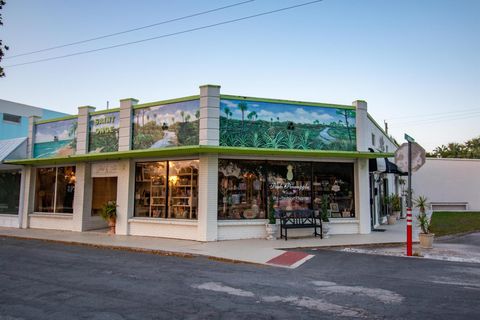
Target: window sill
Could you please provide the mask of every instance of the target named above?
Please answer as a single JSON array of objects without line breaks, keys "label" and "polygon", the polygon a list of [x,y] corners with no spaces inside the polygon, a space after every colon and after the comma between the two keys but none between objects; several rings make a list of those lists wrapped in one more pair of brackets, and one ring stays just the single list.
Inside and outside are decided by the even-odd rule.
[{"label": "window sill", "polygon": [[328,223],[334,224],[351,223],[356,223],[358,224],[359,222],[360,221],[355,218],[329,218],[330,221]]},{"label": "window sill", "polygon": [[153,224],[174,225],[195,226],[197,226],[198,222],[197,220],[172,219],[158,218],[147,218],[138,217],[134,218],[131,218],[127,221],[130,223],[140,223]]},{"label": "window sill", "polygon": [[73,214],[67,213],[43,213],[35,212],[28,215],[31,217],[36,217],[53,218],[72,219],[73,219]]},{"label": "window sill", "polygon": [[243,220],[218,220],[218,226],[236,226],[255,225],[264,225],[269,221],[266,219],[249,219],[251,220],[245,219],[241,219]]},{"label": "window sill", "polygon": [[11,218],[18,217],[18,214],[1,213],[0,213],[0,218],[3,217],[9,217]]}]

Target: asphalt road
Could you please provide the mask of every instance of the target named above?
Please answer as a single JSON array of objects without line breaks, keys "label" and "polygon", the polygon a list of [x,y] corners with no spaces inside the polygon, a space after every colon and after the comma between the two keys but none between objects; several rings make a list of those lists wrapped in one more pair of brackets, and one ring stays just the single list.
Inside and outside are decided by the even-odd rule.
[{"label": "asphalt road", "polygon": [[33,319],[270,319],[346,319],[350,318],[381,319],[480,319],[480,264],[449,262],[420,259],[366,255],[325,250],[311,251],[317,256],[296,270],[245,264],[235,264],[198,257],[188,258],[60,244],[40,241],[0,238],[0,320]]}]

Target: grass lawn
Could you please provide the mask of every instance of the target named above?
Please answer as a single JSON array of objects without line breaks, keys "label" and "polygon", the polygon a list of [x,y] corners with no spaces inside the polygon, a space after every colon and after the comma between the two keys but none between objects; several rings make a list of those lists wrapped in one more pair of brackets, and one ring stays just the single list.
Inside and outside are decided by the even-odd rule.
[{"label": "grass lawn", "polygon": [[431,230],[436,236],[440,236],[476,231],[480,231],[480,212],[455,212],[435,211],[432,216],[431,225]]}]

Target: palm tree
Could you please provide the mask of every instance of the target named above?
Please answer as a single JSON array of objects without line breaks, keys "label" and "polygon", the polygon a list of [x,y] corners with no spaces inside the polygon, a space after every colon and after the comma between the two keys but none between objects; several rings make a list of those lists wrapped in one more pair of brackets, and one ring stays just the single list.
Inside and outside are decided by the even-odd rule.
[{"label": "palm tree", "polygon": [[189,121],[191,117],[190,113],[189,115],[188,113],[185,117],[185,121],[188,122],[189,122]]},{"label": "palm tree", "polygon": [[195,112],[195,116],[198,121],[200,117],[200,110],[198,110]]},{"label": "palm tree", "polygon": [[242,113],[242,131],[244,128],[244,113],[247,111],[248,107],[246,102],[240,102],[238,105],[238,107]]},{"label": "palm tree", "polygon": [[180,114],[182,118],[182,122],[185,122],[185,112],[182,110],[180,113]]},{"label": "palm tree", "polygon": [[339,115],[344,116],[346,129],[347,129],[347,133],[349,138],[349,141],[352,142],[352,139],[350,131],[349,123],[348,118],[354,118],[355,116],[355,112],[352,110],[342,109],[344,110],[338,110],[335,112]]}]

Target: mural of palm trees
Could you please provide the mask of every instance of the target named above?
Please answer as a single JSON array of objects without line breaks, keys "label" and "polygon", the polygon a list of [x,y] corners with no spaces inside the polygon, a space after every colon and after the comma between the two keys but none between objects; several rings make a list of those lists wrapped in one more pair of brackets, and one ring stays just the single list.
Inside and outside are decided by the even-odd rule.
[{"label": "mural of palm trees", "polygon": [[189,114],[188,113],[185,117],[185,122],[189,122],[190,118],[191,120],[191,115]]},{"label": "mural of palm trees", "polygon": [[349,123],[348,118],[353,118],[355,117],[355,113],[353,110],[349,110],[343,109],[345,110],[338,110],[335,112],[339,115],[343,116],[345,120],[345,124],[350,142],[352,142],[352,138],[351,136]]},{"label": "mural of palm trees", "polygon": [[195,112],[195,116],[198,121],[200,117],[200,110],[198,110]]},{"label": "mural of palm trees", "polygon": [[248,108],[247,103],[245,102],[240,102],[238,105],[238,107],[242,113],[242,131],[244,128],[244,115]]},{"label": "mural of palm trees", "polygon": [[224,107],[224,110],[223,108],[225,115],[226,113],[226,117],[228,121],[228,118],[231,113],[230,109],[228,107]]},{"label": "mural of palm trees", "polygon": [[185,112],[182,110],[180,113],[180,114],[182,118],[182,122],[185,122]]},{"label": "mural of palm trees", "polygon": [[251,111],[247,116],[247,119],[251,121],[253,120],[254,122],[257,117],[258,119],[258,116],[256,112],[255,111]]}]

